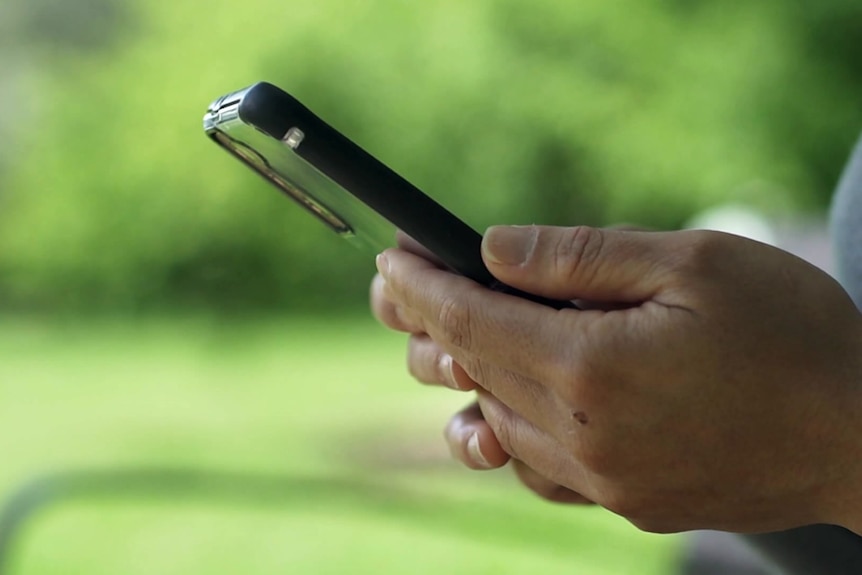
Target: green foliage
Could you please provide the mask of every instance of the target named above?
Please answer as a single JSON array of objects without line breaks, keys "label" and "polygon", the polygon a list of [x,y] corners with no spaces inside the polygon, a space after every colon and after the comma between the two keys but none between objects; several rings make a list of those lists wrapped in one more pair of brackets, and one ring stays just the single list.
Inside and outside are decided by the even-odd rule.
[{"label": "green foliage", "polygon": [[21,144],[20,163],[0,181],[0,296],[7,305],[54,309],[135,310],[163,306],[251,309],[330,307],[362,303],[372,264],[226,157],[202,136],[199,123],[205,104],[220,94],[265,78],[288,89],[319,114],[478,228],[501,222],[585,223],[636,222],[659,227],[676,227],[692,212],[724,200],[744,201],[771,210],[822,208],[862,119],[856,96],[862,86],[855,41],[862,33],[858,3],[840,0],[792,6],[778,0],[732,6],[712,0],[599,1],[440,0],[432,2],[323,0],[315,2],[252,1],[244,3],[175,1],[168,3],[136,2],[127,37],[108,51],[44,54],[37,89],[39,118]]}]

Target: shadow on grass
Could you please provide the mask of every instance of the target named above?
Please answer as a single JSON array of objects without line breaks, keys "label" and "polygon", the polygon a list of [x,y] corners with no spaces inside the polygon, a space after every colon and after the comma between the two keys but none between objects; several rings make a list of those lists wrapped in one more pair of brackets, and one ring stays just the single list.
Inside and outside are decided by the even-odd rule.
[{"label": "shadow on grass", "polygon": [[[571,552],[568,542],[548,535],[554,533],[565,533],[572,525],[544,514],[510,510],[484,502],[447,501],[436,495],[423,499],[421,493],[405,491],[386,484],[359,479],[238,473],[174,468],[130,468],[121,470],[84,470],[52,474],[35,478],[18,489],[7,501],[0,512],[0,575],[10,573],[16,543],[21,539],[29,521],[42,511],[61,504],[83,501],[97,503],[109,501],[146,499],[176,501],[182,504],[205,501],[226,505],[309,510],[331,508],[357,510],[431,530],[466,536],[474,540],[529,547],[557,553]],[[503,530],[488,528],[500,524],[518,525],[533,524],[542,528]]]}]

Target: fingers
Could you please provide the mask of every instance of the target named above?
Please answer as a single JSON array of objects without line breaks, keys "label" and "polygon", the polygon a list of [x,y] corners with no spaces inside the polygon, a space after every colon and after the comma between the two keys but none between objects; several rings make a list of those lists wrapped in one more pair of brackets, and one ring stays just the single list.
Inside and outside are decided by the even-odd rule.
[{"label": "fingers", "polygon": [[[562,486],[569,489],[588,501],[594,501],[592,484],[587,479],[586,472],[554,438],[518,415],[491,395],[480,390],[478,394],[478,402],[482,416],[496,438],[501,448],[513,458],[520,461],[545,480]],[[547,491],[547,483],[539,483],[535,476],[531,475],[527,477],[538,488]]]},{"label": "fingers", "polygon": [[513,460],[512,463],[516,474],[521,483],[539,496],[547,500],[558,503],[571,504],[591,504],[594,503],[582,495],[555,482],[546,478],[523,462],[518,460]]},{"label": "fingers", "polygon": [[[384,325],[393,330],[410,333],[419,333],[419,329],[410,319],[403,314],[401,309],[393,303],[386,293],[386,282],[378,273],[372,280],[370,291],[370,302],[373,315]],[[396,244],[402,249],[426,260],[442,270],[446,266],[431,252],[401,230],[396,230]]]},{"label": "fingers", "polygon": [[496,392],[501,399],[511,405],[518,405],[523,416],[538,424],[555,420],[545,417],[556,407],[549,393],[537,382],[518,374],[478,360],[474,357],[462,353],[467,370],[430,337],[424,333],[419,321],[413,318],[413,313],[399,313],[400,308],[386,294],[386,282],[378,276],[372,283],[372,306],[378,319],[391,328],[413,333],[408,342],[407,362],[409,374],[422,383],[446,386],[453,389],[464,391],[475,389],[477,375]]},{"label": "fingers", "polygon": [[[508,462],[509,456],[501,447],[488,423],[484,421],[478,403],[474,403],[454,416],[446,428],[444,434],[452,455],[465,465],[473,469],[484,470],[502,467]],[[588,504],[592,503],[589,499],[545,477],[520,460],[512,460],[517,477],[527,487],[541,497],[553,502],[571,504]]]},{"label": "fingers", "polygon": [[[472,378],[467,371],[437,344],[429,335],[419,334],[410,337],[408,344],[408,371],[418,381],[425,384],[440,385],[459,391],[468,391],[476,389],[480,385],[494,389],[497,397],[504,403],[511,406],[516,406],[520,415],[553,435],[560,433],[555,424],[559,420],[551,415],[560,411],[555,397],[539,383],[492,365],[473,366],[471,372],[481,373],[479,382]],[[478,364],[478,360],[471,360],[470,363]]]},{"label": "fingers", "polygon": [[[388,291],[397,302],[413,314],[421,332],[427,333],[460,363],[475,381],[477,375],[469,370],[469,359],[480,354],[484,362],[541,382],[568,381],[570,376],[569,363],[581,353],[580,346],[590,342],[588,337],[579,337],[578,326],[585,331],[589,322],[601,317],[601,313],[572,310],[556,310],[516,297],[489,290],[468,279],[438,269],[428,262],[401,250],[388,250],[378,257],[378,266],[386,281]],[[566,314],[567,322],[560,321],[561,314]]]},{"label": "fingers", "polygon": [[472,469],[483,470],[498,468],[506,464],[510,456],[502,449],[493,432],[483,418],[477,403],[473,403],[458,413],[451,419],[444,432],[444,436],[454,457]]},{"label": "fingers", "polygon": [[408,344],[408,372],[421,383],[445,386],[460,391],[468,391],[476,388],[476,384],[459,365],[454,362],[451,356],[447,353],[427,335],[419,334],[410,337]]},{"label": "fingers", "polygon": [[530,293],[556,299],[579,299],[620,302],[639,302],[651,299],[662,286],[661,279],[664,263],[673,253],[669,234],[606,230],[584,227],[512,226],[496,226],[488,229],[483,239],[482,248],[483,257],[492,274],[504,283]]},{"label": "fingers", "polygon": [[370,290],[370,305],[373,314],[378,321],[387,327],[394,330],[409,333],[421,333],[421,328],[414,322],[409,317],[405,316],[399,308],[386,293],[386,281],[378,274],[372,279]]}]

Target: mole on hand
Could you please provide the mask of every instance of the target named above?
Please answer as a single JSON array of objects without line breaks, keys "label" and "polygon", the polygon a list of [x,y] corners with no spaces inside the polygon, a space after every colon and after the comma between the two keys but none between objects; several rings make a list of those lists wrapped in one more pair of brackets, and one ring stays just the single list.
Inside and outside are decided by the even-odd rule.
[{"label": "mole on hand", "polygon": [[589,419],[586,413],[581,411],[573,411],[572,414],[572,418],[578,422],[579,424],[584,425],[588,424]]}]

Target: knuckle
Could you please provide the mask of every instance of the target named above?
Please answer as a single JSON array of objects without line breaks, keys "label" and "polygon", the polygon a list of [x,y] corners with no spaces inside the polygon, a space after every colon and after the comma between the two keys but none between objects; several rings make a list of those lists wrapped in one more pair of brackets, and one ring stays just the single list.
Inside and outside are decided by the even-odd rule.
[{"label": "knuckle", "polygon": [[519,448],[520,442],[518,438],[518,429],[514,415],[510,412],[496,411],[491,418],[486,415],[488,423],[495,435],[502,449],[513,458],[518,459],[522,459],[519,455]]},{"label": "knuckle", "polygon": [[677,271],[689,276],[696,277],[711,273],[717,265],[723,262],[727,243],[728,235],[717,232],[701,230],[682,232],[685,241],[677,252],[676,265]]},{"label": "knuckle", "polygon": [[439,366],[443,358],[443,352],[435,345],[426,339],[414,336],[409,339],[407,358],[407,368],[408,372],[413,378],[421,383],[428,384],[438,384],[443,383],[443,379],[440,373]]},{"label": "knuckle", "polygon": [[397,331],[400,331],[413,334],[425,334],[425,329],[422,318],[410,310],[399,305],[393,307],[394,320],[397,324]]},{"label": "knuckle", "polygon": [[490,387],[490,378],[487,372],[488,371],[481,361],[474,359],[464,358],[459,361],[459,364],[465,373],[469,376],[471,380],[485,387]]},{"label": "knuckle", "polygon": [[601,230],[584,226],[577,226],[566,230],[557,236],[555,245],[552,250],[552,262],[553,272],[559,277],[564,277],[572,275],[577,271],[582,274],[583,269],[593,269],[592,264],[599,258],[603,248],[604,238]]},{"label": "knuckle", "polygon": [[375,309],[375,314],[378,320],[386,327],[395,331],[404,332],[409,333],[415,331],[413,326],[404,316],[401,309],[397,306],[387,302]]},{"label": "knuckle", "polygon": [[569,408],[587,412],[602,411],[607,401],[606,397],[609,392],[609,378],[591,358],[585,357],[574,357],[556,367],[557,375],[554,376],[559,385],[555,387],[556,393],[563,405]]},{"label": "knuckle", "polygon": [[471,327],[472,311],[469,299],[464,297],[448,297],[441,302],[437,319],[443,338],[456,348],[463,349],[469,349],[472,341]]},{"label": "knuckle", "polygon": [[582,406],[591,389],[594,385],[595,379],[586,365],[581,361],[569,360],[553,368],[557,373],[553,378],[562,384],[557,388],[557,393],[562,401],[567,406]]}]

